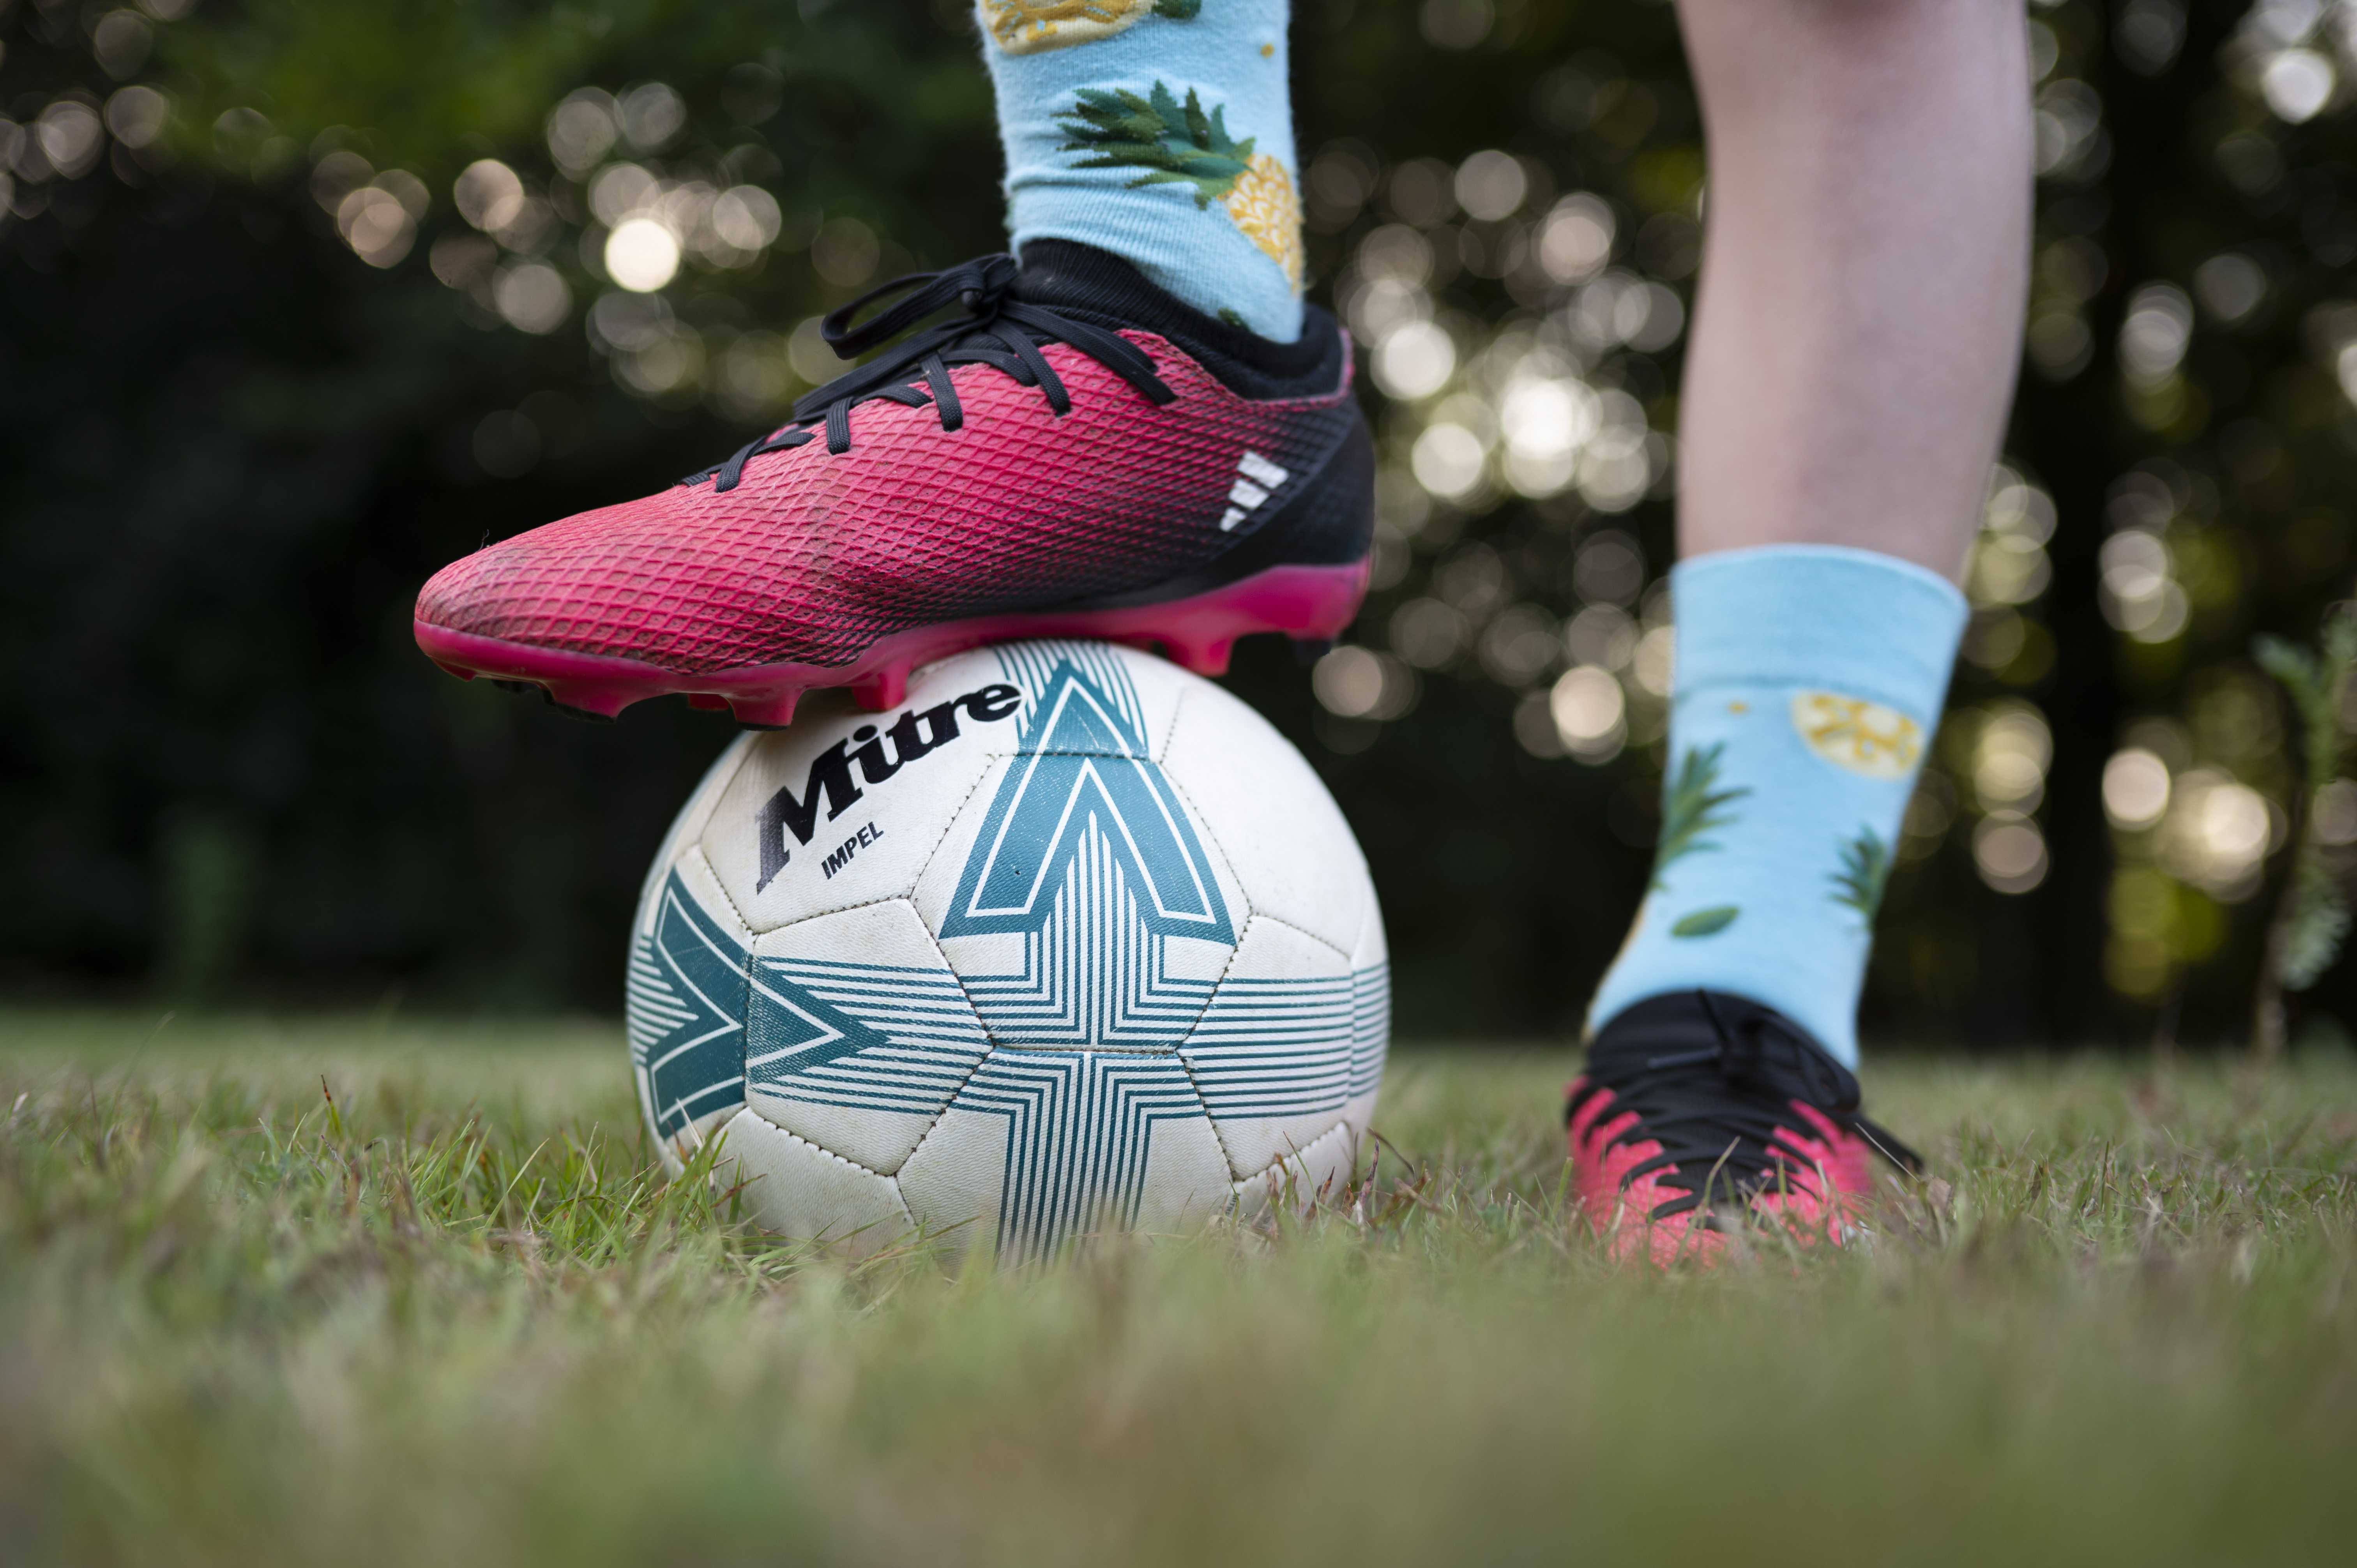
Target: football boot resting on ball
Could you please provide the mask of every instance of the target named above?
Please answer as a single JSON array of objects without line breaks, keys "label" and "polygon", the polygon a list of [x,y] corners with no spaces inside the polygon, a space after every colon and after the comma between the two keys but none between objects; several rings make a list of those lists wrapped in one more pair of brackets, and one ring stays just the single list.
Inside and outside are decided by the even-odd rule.
[{"label": "football boot resting on ball", "polygon": [[1641,1255],[1661,1265],[1685,1259],[1712,1263],[1746,1223],[1778,1228],[1800,1245],[1846,1241],[1871,1188],[1868,1156],[1878,1153],[1904,1169],[1921,1170],[1921,1157],[1859,1113],[1860,1090],[1857,1078],[1782,1014],[1729,994],[1696,990],[1659,996],[1631,1005],[1607,1024],[1589,1046],[1587,1069],[1569,1087],[1566,1109],[1577,1200],[1616,1260]]},{"label": "football boot resting on ball", "polygon": [[1364,592],[1372,529],[1372,445],[1352,396],[1349,343],[1330,316],[1311,308],[1299,341],[1276,344],[1193,308],[1147,282],[1125,261],[1084,245],[1039,241],[1024,251],[887,285],[826,317],[825,338],[848,359],[955,306],[963,311],[800,399],[790,424],[655,496],[570,517],[491,545],[445,568],[424,587],[414,614],[417,642],[446,671],[544,691],[562,707],[605,717],[644,697],[674,692],[754,725],[784,725],[803,690],[846,685],[871,710],[899,703],[910,668],[991,641],[1063,635],[1155,646],[1197,673],[1222,673],[1236,637],[1269,631],[1320,644],[1348,626]]}]

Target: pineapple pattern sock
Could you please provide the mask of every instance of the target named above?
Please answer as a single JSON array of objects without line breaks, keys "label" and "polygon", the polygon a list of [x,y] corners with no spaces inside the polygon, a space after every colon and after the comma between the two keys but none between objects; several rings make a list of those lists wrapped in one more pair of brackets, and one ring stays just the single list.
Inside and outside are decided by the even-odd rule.
[{"label": "pineapple pattern sock", "polygon": [[1300,204],[1288,90],[1286,0],[976,0],[984,52],[994,85],[1006,163],[1007,222],[1015,250],[1038,238],[1092,244],[1130,261],[1150,280],[1190,305],[1278,342],[1300,336],[1303,260]]},{"label": "pineapple pattern sock", "polygon": [[1834,546],[1788,545],[1713,553],[1682,563],[1672,575],[1676,641],[1667,772],[1652,878],[1632,929],[1588,1011],[1590,1034],[1632,1004],[1666,993],[1706,988],[1738,995],[1785,1013],[1847,1066],[1857,1065],[1856,1014],[1876,914],[1912,787],[1939,715],[1968,606],[1955,587],[1931,572],[1886,555]]}]

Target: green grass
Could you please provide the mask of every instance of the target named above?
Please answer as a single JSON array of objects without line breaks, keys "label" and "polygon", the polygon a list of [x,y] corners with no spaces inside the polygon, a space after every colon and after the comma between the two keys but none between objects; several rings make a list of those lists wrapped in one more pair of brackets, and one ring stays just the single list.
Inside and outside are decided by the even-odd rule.
[{"label": "green grass", "polygon": [[1940,1185],[1891,1197],[1869,1248],[1799,1259],[1770,1248],[1711,1274],[1663,1277],[1609,1267],[1562,1210],[1555,1102],[1566,1055],[1399,1052],[1377,1122],[1392,1144],[1363,1202],[1278,1230],[1103,1246],[1053,1270],[953,1279],[909,1254],[848,1270],[736,1227],[706,1185],[649,1178],[612,1026],[274,1023],[17,1013],[0,1027],[0,1561],[12,1563],[2343,1563],[2357,1555],[2357,1063],[2307,1060],[2262,1079],[2207,1062],[2163,1075],[2103,1061],[1878,1063],[1867,1079],[1876,1111],[1932,1153]]}]

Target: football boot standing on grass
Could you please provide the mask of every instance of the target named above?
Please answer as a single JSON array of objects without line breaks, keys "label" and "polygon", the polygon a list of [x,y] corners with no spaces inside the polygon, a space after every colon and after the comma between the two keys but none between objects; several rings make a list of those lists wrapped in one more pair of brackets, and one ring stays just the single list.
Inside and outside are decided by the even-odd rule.
[{"label": "football boot standing on grass", "polygon": [[1675,673],[1662,829],[1649,894],[1590,1010],[1587,1067],[1568,1094],[1569,1144],[1580,1200],[1617,1251],[1665,1261],[1719,1253],[1748,1217],[1806,1241],[1841,1240],[1869,1186],[1869,1152],[1912,1158],[1858,1114],[1855,1014],[1892,844],[1939,713],[1967,607],[1953,584],[1974,537],[2011,395],[2027,287],[2032,129],[2025,27],[2011,0],[1678,0],[1702,106],[1709,171],[1705,259],[1682,392]]},{"label": "football boot standing on grass", "polygon": [[825,338],[847,359],[900,338],[875,360],[801,398],[787,426],[655,496],[568,518],[492,545],[441,571],[420,595],[414,626],[423,650],[452,673],[542,688],[564,707],[605,716],[642,697],[674,693],[759,726],[787,724],[803,690],[846,685],[874,709],[898,703],[910,668],[984,642],[1060,634],[1157,644],[1192,671],[1222,672],[1235,637],[1274,631],[1318,647],[1348,626],[1363,594],[1372,532],[1372,446],[1352,394],[1350,345],[1330,314],[1301,303],[1302,255],[1283,0],[1125,0],[1083,8],[1041,0],[982,0],[977,21],[998,99],[1014,252],[888,285],[826,317]]}]

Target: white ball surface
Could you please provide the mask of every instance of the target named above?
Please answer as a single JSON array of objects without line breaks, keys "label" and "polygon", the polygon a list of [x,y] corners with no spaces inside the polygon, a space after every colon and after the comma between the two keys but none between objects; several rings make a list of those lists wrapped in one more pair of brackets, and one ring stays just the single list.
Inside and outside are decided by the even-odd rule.
[{"label": "white ball surface", "polygon": [[1006,1259],[1039,1257],[1101,1229],[1169,1231],[1329,1189],[1355,1162],[1380,1082],[1388,1038],[1388,970],[1380,912],[1362,854],[1307,761],[1260,716],[1221,688],[1149,654],[1092,642],[1029,642],[972,651],[919,671],[899,709],[870,715],[840,693],[815,694],[789,730],[744,736],[713,765],[657,853],[632,929],[628,1025],[641,1107],[669,1163],[716,1136],[759,1224],[865,1251],[920,1233],[954,1254],[980,1248]]}]

